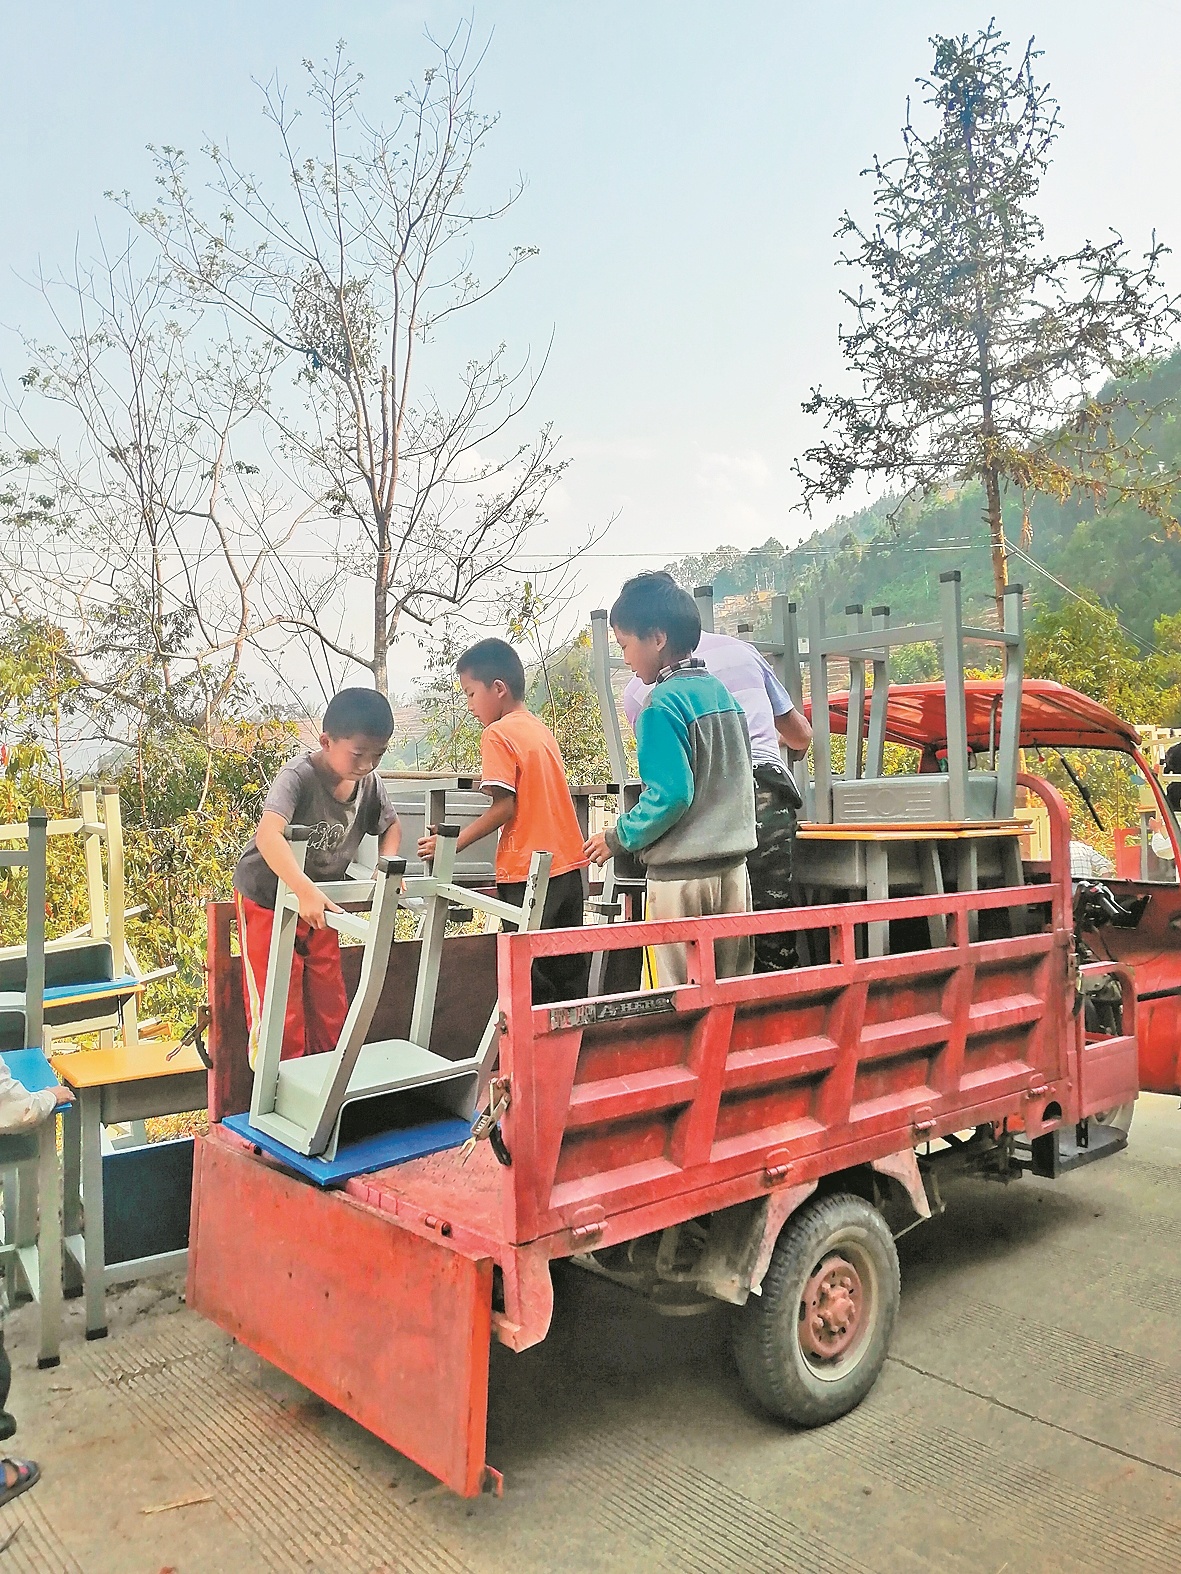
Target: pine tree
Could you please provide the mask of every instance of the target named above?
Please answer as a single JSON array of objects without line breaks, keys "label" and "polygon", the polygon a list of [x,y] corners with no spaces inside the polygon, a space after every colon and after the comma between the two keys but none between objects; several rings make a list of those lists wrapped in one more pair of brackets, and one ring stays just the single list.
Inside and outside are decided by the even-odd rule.
[{"label": "pine tree", "polygon": [[1140,436],[1155,411],[1129,398],[1122,384],[1167,342],[1181,315],[1160,276],[1167,249],[1154,238],[1144,257],[1133,259],[1120,236],[1064,255],[1049,255],[1034,204],[1060,129],[1058,105],[1036,75],[1032,41],[1014,68],[1006,42],[992,23],[975,37],[936,37],[933,76],[919,80],[928,114],[916,125],[908,102],[901,157],[873,163],[875,224],[865,229],[846,212],[836,235],[848,243],[841,262],[869,276],[856,292],[841,292],[855,319],[839,336],[846,362],[862,383],[860,395],[840,396],[814,389],[804,411],[824,416],[829,439],[807,451],[796,470],[804,485],[803,506],[841,496],[858,476],[877,477],[923,495],[944,484],[981,483],[998,601],[1008,578],[1002,503],[1005,492],[1088,499],[1096,509],[1128,499],[1175,532],[1174,503],[1181,475],[1158,465]]}]

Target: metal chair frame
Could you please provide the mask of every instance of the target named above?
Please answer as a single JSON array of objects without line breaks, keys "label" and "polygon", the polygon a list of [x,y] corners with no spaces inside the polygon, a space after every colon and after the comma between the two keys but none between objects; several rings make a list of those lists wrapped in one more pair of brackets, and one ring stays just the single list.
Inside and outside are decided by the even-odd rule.
[{"label": "metal chair frame", "polygon": [[[144,985],[175,974],[175,964],[144,973],[127,941],[126,922],[144,909],[126,907],[123,828],[118,787],[113,784],[83,783],[79,790],[79,815],[46,820],[46,837],[81,836],[89,916],[88,923],[44,944],[46,953],[68,951],[88,941],[107,941],[111,947],[113,981],[130,980],[126,988],[99,996],[88,1006],[84,999],[78,1002],[79,1015],[46,1028],[43,1016],[36,1043],[50,1050],[54,1036],[97,1031],[101,1047],[111,1047],[117,1030],[128,1047],[139,1042],[138,997]],[[25,833],[22,824],[0,825],[0,843],[22,839]],[[0,947],[0,960],[23,955],[24,946]]]},{"label": "metal chair frame", "polygon": [[[405,880],[405,898],[425,901],[418,972],[408,1040],[365,1042],[385,984],[406,860],[379,858],[372,877],[320,884],[318,888],[334,903],[369,905],[368,918],[352,912],[325,912],[327,926],[364,944],[360,978],[335,1050],[282,1062],[283,1036],[299,912],[297,896],[279,880],[250,1113],[250,1124],[300,1154],[337,1156],[342,1111],[350,1104],[398,1092],[432,1093],[433,1100],[455,1115],[471,1117],[491,1079],[498,1053],[498,1011],[493,1011],[474,1056],[453,1062],[429,1050],[445,932],[450,908],[480,911],[529,930],[540,928],[552,855],[535,852],[520,908],[452,882],[458,826],[439,824],[432,875]],[[304,867],[311,828],[291,825],[285,830],[300,869]]]},{"label": "metal chair frame", "polygon": [[[811,685],[815,775],[813,819],[821,824],[840,821],[839,806],[834,803],[828,706],[817,699],[828,694],[828,663],[832,657],[845,657],[850,667],[845,770],[842,781],[903,783],[907,778],[884,778],[883,763],[889,684],[889,652],[896,647],[933,641],[941,646],[945,693],[949,821],[962,824],[980,818],[1007,820],[1014,816],[1019,755],[1020,711],[1024,653],[1021,585],[1010,585],[1005,591],[1003,628],[994,630],[963,625],[960,571],[951,571],[940,576],[940,621],[927,624],[889,627],[887,607],[874,608],[867,627],[861,605],[847,608],[848,632],[831,636],[825,633],[823,604],[818,600],[810,606],[808,652]],[[1005,654],[999,741],[994,740],[995,793],[988,816],[971,812],[964,676],[964,642],[999,645]],[[865,718],[866,666],[871,667],[874,679],[867,727]]]}]

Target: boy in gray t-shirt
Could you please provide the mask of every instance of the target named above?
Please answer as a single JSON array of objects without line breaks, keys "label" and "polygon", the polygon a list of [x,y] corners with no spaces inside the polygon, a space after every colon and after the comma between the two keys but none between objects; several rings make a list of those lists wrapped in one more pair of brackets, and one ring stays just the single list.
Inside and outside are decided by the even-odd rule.
[{"label": "boy in gray t-shirt", "polygon": [[[280,769],[265,800],[258,829],[240,857],[234,876],[251,1066],[255,1059],[279,877],[297,895],[300,913],[284,1034],[283,1059],[335,1049],[348,1010],[336,932],[325,925],[325,909],[340,910],[319,891],[318,884],[344,878],[366,835],[377,835],[380,855],[393,856],[400,845],[401,825],[376,769],[388,745],[394,722],[387,699],[376,691],[357,688],[338,692],[325,710],[319,750],[302,756]],[[304,872],[300,870],[283,830],[291,824],[312,826]]]}]

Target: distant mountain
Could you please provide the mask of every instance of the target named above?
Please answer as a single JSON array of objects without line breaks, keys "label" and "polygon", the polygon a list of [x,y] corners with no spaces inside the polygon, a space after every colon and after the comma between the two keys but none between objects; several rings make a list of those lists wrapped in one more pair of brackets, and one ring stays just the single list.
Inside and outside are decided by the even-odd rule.
[{"label": "distant mountain", "polygon": [[[939,573],[958,568],[963,576],[965,609],[976,622],[992,608],[992,573],[982,491],[976,485],[947,489],[919,503],[886,498],[787,549],[774,537],[748,553],[729,547],[667,565],[686,588],[713,582],[715,598],[747,597],[760,589],[786,593],[803,602],[820,592],[828,608],[840,612],[847,604],[889,605],[894,621],[914,621],[929,613],[938,594]],[[1043,496],[1030,499],[1031,544],[1024,550],[1033,566],[1019,555],[1023,520],[1022,499],[1010,494],[1005,503],[1006,535],[1011,545],[1010,580],[1026,585],[1034,608],[1058,605],[1067,594],[1054,583],[1055,579],[1114,610],[1126,627],[1143,639],[1150,639],[1156,618],[1181,611],[1181,539],[1167,538],[1161,526],[1128,503],[1105,512],[1082,500],[1061,505]],[[1181,396],[1180,349],[1127,389],[1131,398],[1155,405]],[[1181,408],[1176,404],[1156,417],[1141,438],[1163,464],[1175,467],[1181,460]]]}]

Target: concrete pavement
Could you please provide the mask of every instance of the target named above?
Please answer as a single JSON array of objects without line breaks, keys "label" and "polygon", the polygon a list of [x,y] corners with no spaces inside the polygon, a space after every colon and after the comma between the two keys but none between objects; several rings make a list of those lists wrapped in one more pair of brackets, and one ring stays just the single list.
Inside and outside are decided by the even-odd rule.
[{"label": "concrete pavement", "polygon": [[506,1474],[506,1497],[464,1502],[184,1309],[177,1286],[144,1284],[112,1295],[111,1338],[87,1345],[72,1302],[60,1369],[37,1373],[30,1310],[18,1310],[7,1324],[20,1433],[9,1447],[41,1461],[44,1481],[0,1514],[0,1570],[136,1574],[229,1570],[517,1574],[664,1569],[684,1574],[898,1574],[1009,1574],[1114,1569],[1170,1574],[1181,1568],[1181,1114],[1174,1099],[1142,1098],[1127,1153],[1051,1183],[1026,1179],[1008,1188],[972,1181],[948,1189],[946,1214],[902,1240],[903,1303],[890,1360],[872,1396],[853,1414],[821,1432],[790,1432],[757,1413],[745,1398],[727,1355],[725,1309],[692,1318],[663,1318],[621,1289],[567,1267],[558,1271],[555,1327],[545,1344],[520,1356],[494,1349],[488,1459]]}]

